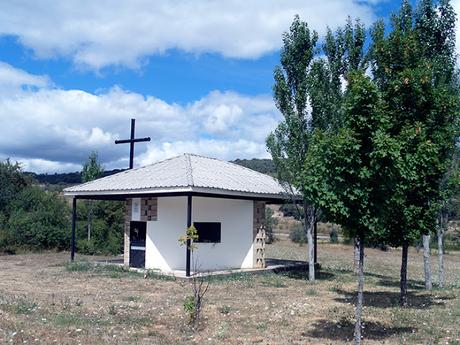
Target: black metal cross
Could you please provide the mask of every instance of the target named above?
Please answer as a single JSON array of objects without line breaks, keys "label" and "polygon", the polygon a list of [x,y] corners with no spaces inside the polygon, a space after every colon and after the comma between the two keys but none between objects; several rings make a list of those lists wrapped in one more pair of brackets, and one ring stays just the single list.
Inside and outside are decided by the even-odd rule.
[{"label": "black metal cross", "polygon": [[130,139],[122,140],[117,140],[116,139],[115,144],[122,144],[129,143],[130,145],[130,154],[129,169],[133,169],[134,151],[134,143],[141,142],[146,142],[151,140],[151,138],[150,137],[140,138],[135,139],[135,119],[131,119],[131,134]]}]

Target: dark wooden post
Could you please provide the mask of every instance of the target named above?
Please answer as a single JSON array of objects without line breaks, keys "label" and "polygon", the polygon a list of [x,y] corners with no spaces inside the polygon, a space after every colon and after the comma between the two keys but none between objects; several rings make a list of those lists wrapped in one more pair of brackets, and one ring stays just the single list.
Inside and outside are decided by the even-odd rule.
[{"label": "dark wooden post", "polygon": [[[189,277],[190,275],[191,255],[190,247],[191,243],[190,239],[187,239],[186,248],[186,276]],[[187,199],[187,230],[192,224],[192,196],[188,194]]]},{"label": "dark wooden post", "polygon": [[133,169],[134,152],[134,148],[135,130],[135,119],[131,119],[131,124],[130,143],[130,154],[129,169]]},{"label": "dark wooden post", "polygon": [[71,247],[71,261],[74,261],[75,256],[76,240],[76,204],[77,198],[75,197],[73,197],[72,202],[72,228]]},{"label": "dark wooden post", "polygon": [[133,169],[134,151],[134,144],[138,142],[142,142],[151,141],[150,137],[136,139],[135,136],[135,119],[131,119],[131,124],[130,139],[119,140],[115,140],[115,144],[124,144],[129,143],[130,145],[130,154],[129,165],[129,169]]}]

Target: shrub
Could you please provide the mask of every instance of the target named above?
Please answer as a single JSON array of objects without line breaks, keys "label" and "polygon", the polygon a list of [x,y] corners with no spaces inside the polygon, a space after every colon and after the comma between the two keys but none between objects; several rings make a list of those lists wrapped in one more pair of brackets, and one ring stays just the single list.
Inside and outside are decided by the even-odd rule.
[{"label": "shrub", "polygon": [[338,243],[338,234],[337,230],[333,227],[330,231],[329,235],[330,237],[330,242],[333,243]]},{"label": "shrub", "polygon": [[36,249],[49,249],[53,248],[62,249],[68,249],[70,246],[70,230],[69,209],[66,203],[57,194],[46,192],[37,187],[27,187],[21,192],[13,202],[11,207],[12,211],[7,226],[14,243],[8,244]]},{"label": "shrub", "polygon": [[306,239],[305,232],[302,226],[303,225],[296,225],[292,228],[291,229],[289,234],[289,238],[295,243],[303,244],[306,243]]},{"label": "shrub", "polygon": [[[303,208],[300,206],[297,207],[291,203],[287,204],[283,204],[280,208],[280,210],[283,214],[283,216],[288,217],[293,217],[297,220],[300,220],[300,218],[303,218]],[[300,216],[299,214],[300,211]]]},{"label": "shrub", "polygon": [[265,218],[266,234],[266,238],[265,242],[267,243],[271,243],[274,241],[273,228],[273,227],[277,225],[278,221],[277,219],[273,217],[273,211],[272,209],[267,207],[265,210]]},{"label": "shrub", "polygon": [[[124,203],[115,201],[95,201],[90,205],[84,202],[78,203],[77,211],[78,215],[77,230],[77,248],[80,253],[85,254],[117,255],[123,252],[123,245]],[[88,243],[87,224],[88,226],[87,218],[89,210],[88,206],[92,207],[91,238]]]},{"label": "shrub", "polygon": [[86,272],[92,270],[94,267],[94,265],[87,261],[73,261],[75,262],[70,262],[66,263],[65,267],[68,272]]},{"label": "shrub", "polygon": [[30,185],[30,180],[22,171],[21,165],[17,162],[13,164],[8,158],[7,160],[0,162],[0,212],[8,216],[12,209],[11,204],[18,194],[28,186]]},{"label": "shrub", "polygon": [[93,240],[82,239],[77,241],[77,251],[82,254],[87,255],[92,255],[97,254],[96,248]]},{"label": "shrub", "polygon": [[230,313],[231,309],[232,308],[228,305],[224,305],[219,308],[220,313],[226,315]]}]

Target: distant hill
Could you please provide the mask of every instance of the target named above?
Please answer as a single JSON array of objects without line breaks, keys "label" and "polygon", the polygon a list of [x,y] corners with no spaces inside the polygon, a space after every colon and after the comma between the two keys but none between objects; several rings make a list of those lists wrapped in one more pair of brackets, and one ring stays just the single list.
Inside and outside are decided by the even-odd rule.
[{"label": "distant hill", "polygon": [[[69,185],[78,184],[82,182],[81,177],[81,172],[60,173],[48,174],[39,174],[31,172],[27,172],[26,174],[31,177],[35,180],[40,184],[53,185]],[[231,162],[251,169],[262,173],[274,176],[276,173],[275,167],[271,159],[237,159]],[[107,176],[112,175],[119,172],[124,171],[124,169],[116,169],[112,170],[104,171],[103,177]]]},{"label": "distant hill", "polygon": [[[31,172],[27,172],[26,174],[31,177],[39,183],[41,184],[45,184],[58,185],[56,184],[66,185],[77,184],[82,183],[81,172],[60,173],[48,174],[38,174]],[[124,169],[116,169],[103,172],[102,177],[108,176],[126,170]]]},{"label": "distant hill", "polygon": [[274,164],[272,160],[270,159],[237,159],[231,162],[248,168],[259,172],[273,176],[277,175],[276,174],[276,169]]}]

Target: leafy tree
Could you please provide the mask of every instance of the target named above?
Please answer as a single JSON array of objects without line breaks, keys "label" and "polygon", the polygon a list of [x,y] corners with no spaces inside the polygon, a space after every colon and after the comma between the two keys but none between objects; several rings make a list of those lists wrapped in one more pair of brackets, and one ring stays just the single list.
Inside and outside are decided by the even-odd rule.
[{"label": "leafy tree", "polygon": [[13,163],[8,159],[3,162],[0,162],[0,213],[3,213],[3,216],[7,218],[9,216],[11,209],[10,205],[17,195],[25,188],[30,185],[30,180],[23,174],[21,166],[18,162]]},{"label": "leafy tree", "polygon": [[343,85],[346,81],[350,72],[359,69],[364,69],[363,50],[365,34],[363,25],[358,20],[354,25],[349,18],[346,25],[343,29],[339,29],[334,33],[329,29],[323,47],[325,57],[319,57],[319,51],[316,47],[318,37],[316,33],[310,31],[306,23],[302,22],[297,15],[292,24],[289,32],[284,34],[283,40],[284,44],[281,54],[281,65],[275,68],[274,100],[284,119],[277,128],[267,139],[267,144],[277,170],[280,180],[285,182],[292,194],[296,188],[302,195],[303,216],[300,215],[300,209],[297,209],[298,217],[303,223],[308,243],[309,279],[314,280],[314,250],[312,230],[316,224],[319,215],[319,211],[308,192],[300,187],[304,185],[300,177],[308,154],[310,140],[315,129],[338,131],[342,124],[343,120],[342,104],[343,100]]},{"label": "leafy tree", "polygon": [[265,220],[266,234],[266,238],[265,242],[267,243],[271,243],[275,240],[273,232],[275,226],[277,226],[278,222],[277,218],[273,217],[274,212],[271,208],[267,207],[265,209]]},{"label": "leafy tree", "polygon": [[45,192],[39,188],[31,186],[22,190],[11,205],[12,212],[7,225],[11,240],[10,245],[17,247],[25,247],[35,249],[49,249],[56,248],[61,250],[68,249],[70,245],[69,218],[69,211],[68,206],[64,200],[56,194]]},{"label": "leafy tree", "polygon": [[[77,248],[80,253],[92,255],[95,254],[112,255],[116,255],[122,252],[123,248],[124,220],[124,203],[119,201],[94,201],[91,206],[93,209],[93,219],[92,236],[90,242],[87,238],[87,225],[86,221],[78,221],[76,230],[77,244]],[[83,219],[88,213],[88,204],[79,202],[77,210],[78,218]]]},{"label": "leafy tree", "polygon": [[454,14],[449,2],[443,0],[435,11],[431,1],[422,1],[416,16],[408,2],[404,1],[399,12],[392,17],[392,27],[390,33],[386,36],[383,22],[379,22],[374,26],[371,52],[372,70],[374,78],[382,93],[391,121],[390,133],[397,143],[399,152],[394,161],[391,182],[387,187],[392,192],[385,208],[386,232],[384,236],[392,246],[402,246],[401,281],[401,305],[407,305],[407,265],[409,244],[428,234],[435,229],[440,197],[440,182],[445,173],[458,136],[458,90],[455,79],[454,34]]},{"label": "leafy tree", "polygon": [[347,82],[349,73],[358,70],[365,70],[366,66],[366,61],[364,57],[365,28],[358,19],[354,25],[350,17],[343,28],[339,28],[334,32],[330,29],[328,29],[322,48],[325,57],[319,57],[314,60],[309,75],[309,92],[312,117],[312,127],[324,130],[339,130],[343,124],[343,108],[344,86]]},{"label": "leafy tree", "polygon": [[438,216],[437,232],[438,252],[438,260],[439,264],[438,275],[439,287],[443,288],[445,283],[444,254],[444,237],[449,219],[449,212],[455,202],[455,194],[458,194],[458,191],[460,183],[460,174],[458,153],[459,149],[456,147],[456,151],[451,161],[450,165],[441,182],[440,205],[441,205]]},{"label": "leafy tree", "polygon": [[[274,73],[275,84],[274,89],[274,100],[284,119],[267,139],[267,146],[271,154],[280,179],[285,183],[293,196],[297,193],[294,188],[301,185],[300,171],[302,171],[308,150],[308,144],[312,131],[312,127],[308,109],[308,75],[315,52],[318,38],[317,33],[309,29],[307,23],[303,22],[296,15],[289,31],[283,35],[283,47],[281,51],[281,66],[276,67]],[[304,211],[303,222],[307,238],[308,246],[309,280],[315,281],[314,252],[314,246],[312,233],[315,220],[316,211],[307,194],[301,191]]]},{"label": "leafy tree", "polygon": [[[87,161],[84,163],[81,175],[82,175],[82,181],[83,183],[95,180],[101,176],[104,170],[98,159],[98,153],[93,151],[89,156]],[[87,232],[87,237],[88,243],[91,239],[91,232],[93,211],[92,200],[87,200],[88,207]]]},{"label": "leafy tree", "polygon": [[358,297],[356,309],[355,343],[361,344],[361,323],[363,299],[364,277],[364,241],[369,238],[376,238],[381,230],[381,211],[386,195],[382,185],[388,171],[388,160],[391,153],[392,142],[387,132],[389,120],[384,110],[379,91],[374,83],[361,72],[350,72],[348,76],[348,83],[344,107],[344,127],[337,132],[329,131],[317,131],[313,137],[302,178],[304,188],[325,214],[328,219],[338,224],[353,237],[358,238],[359,250],[359,262]]}]

